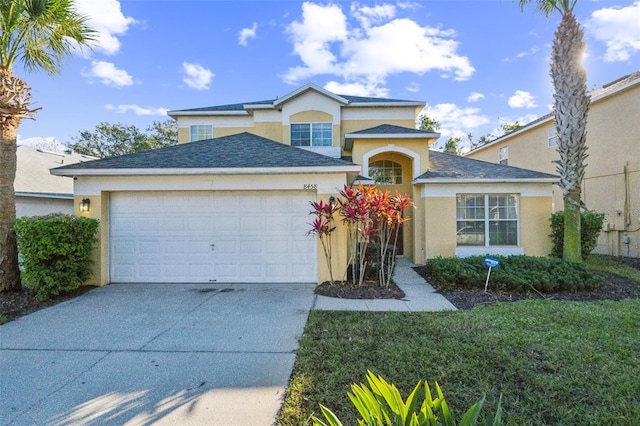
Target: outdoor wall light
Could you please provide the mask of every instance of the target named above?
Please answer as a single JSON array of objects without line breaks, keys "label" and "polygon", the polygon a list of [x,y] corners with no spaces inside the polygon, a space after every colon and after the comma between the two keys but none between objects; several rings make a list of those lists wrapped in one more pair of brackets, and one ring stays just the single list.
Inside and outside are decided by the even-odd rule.
[{"label": "outdoor wall light", "polygon": [[336,198],[334,196],[330,196],[329,198],[329,202],[330,204],[334,204],[336,202]]},{"label": "outdoor wall light", "polygon": [[83,212],[89,212],[90,210],[90,199],[86,198],[85,198],[81,200],[80,205],[80,211]]}]

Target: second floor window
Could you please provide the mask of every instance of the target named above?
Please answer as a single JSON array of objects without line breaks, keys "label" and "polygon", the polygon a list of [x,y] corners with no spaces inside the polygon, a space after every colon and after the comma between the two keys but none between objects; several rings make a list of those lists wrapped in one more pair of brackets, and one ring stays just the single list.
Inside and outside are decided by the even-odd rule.
[{"label": "second floor window", "polygon": [[508,146],[504,146],[499,149],[499,163],[503,165],[508,165]]},{"label": "second floor window", "polygon": [[548,129],[548,146],[549,148],[558,146],[558,141],[557,130],[555,126],[553,127]]},{"label": "second floor window", "polygon": [[332,123],[296,123],[291,125],[291,146],[298,146],[315,147],[318,146],[332,146],[333,139],[332,136]]},{"label": "second floor window", "polygon": [[209,139],[213,138],[213,127],[210,125],[191,125],[190,128],[190,141],[192,142],[200,140]]},{"label": "second floor window", "polygon": [[402,184],[402,168],[401,164],[388,160],[380,160],[369,163],[369,176],[378,184],[387,185]]}]

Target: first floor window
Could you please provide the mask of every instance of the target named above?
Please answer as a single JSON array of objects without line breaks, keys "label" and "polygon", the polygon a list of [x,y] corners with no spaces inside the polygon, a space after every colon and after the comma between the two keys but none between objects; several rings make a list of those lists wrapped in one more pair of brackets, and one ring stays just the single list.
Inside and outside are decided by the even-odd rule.
[{"label": "first floor window", "polygon": [[401,164],[388,160],[380,160],[369,163],[369,176],[374,180],[376,184],[389,185],[402,184],[402,168]]},{"label": "first floor window", "polygon": [[209,139],[213,138],[213,127],[210,125],[191,125],[190,128],[190,141],[192,142],[200,140]]},{"label": "first floor window", "polygon": [[332,146],[333,142],[332,135],[332,123],[291,123],[291,146],[305,146],[309,147],[320,146]]},{"label": "first floor window", "polygon": [[518,246],[518,194],[458,194],[456,198],[457,222],[457,246]]},{"label": "first floor window", "polygon": [[556,147],[558,144],[558,139],[557,130],[555,126],[553,127],[548,129],[548,147]]}]

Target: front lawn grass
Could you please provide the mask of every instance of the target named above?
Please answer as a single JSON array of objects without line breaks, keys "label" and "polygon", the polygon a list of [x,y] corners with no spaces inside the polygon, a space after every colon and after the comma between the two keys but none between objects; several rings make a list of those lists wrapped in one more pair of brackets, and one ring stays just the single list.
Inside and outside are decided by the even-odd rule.
[{"label": "front lawn grass", "polygon": [[591,255],[586,258],[585,263],[589,270],[605,272],[623,277],[628,278],[640,284],[640,270],[627,265],[619,261],[615,260],[615,258],[608,256]]},{"label": "front lawn grass", "polygon": [[640,416],[640,299],[630,299],[621,301],[585,302],[531,301],[498,304],[465,311],[434,313],[389,313],[312,311],[302,338],[287,395],[277,424],[284,425],[304,425],[312,413],[319,415],[318,403],[330,407],[347,425],[356,424],[355,410],[346,396],[350,384],[364,382],[367,368],[396,384],[405,398],[419,379],[439,383],[450,406],[458,417],[485,393],[487,398],[483,414],[495,412],[498,399],[502,393],[505,424],[516,425],[636,425]]}]

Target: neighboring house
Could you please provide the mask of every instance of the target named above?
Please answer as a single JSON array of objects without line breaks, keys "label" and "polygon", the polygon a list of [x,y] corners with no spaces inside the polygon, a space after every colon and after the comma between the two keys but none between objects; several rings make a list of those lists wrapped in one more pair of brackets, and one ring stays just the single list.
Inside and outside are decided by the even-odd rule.
[{"label": "neighboring house", "polygon": [[[591,103],[588,117],[586,143],[588,147],[587,168],[582,188],[583,200],[588,209],[605,214],[605,224],[594,252],[604,254],[640,257],[640,71],[610,83],[591,93]],[[554,174],[559,156],[556,149],[557,140],[553,115],[549,114],[519,129],[468,153],[466,157],[531,169]],[[554,211],[564,208],[561,188],[553,186]]]},{"label": "neighboring house", "polygon": [[14,185],[16,208],[16,217],[45,215],[52,213],[60,213],[73,214],[74,210],[73,191],[73,179],[69,177],[55,176],[50,173],[50,169],[61,166],[96,159],[78,154],[70,154],[45,151],[29,146],[17,146],[17,167]]},{"label": "neighboring house", "polygon": [[[317,241],[310,234],[310,201],[330,200],[347,184],[377,182],[381,189],[410,194],[417,207],[406,212],[412,219],[404,225],[399,250],[418,264],[430,257],[492,253],[546,255],[550,250],[548,217],[551,213],[551,189],[555,176],[428,151],[440,134],[415,129],[415,120],[424,102],[337,95],[311,83],[278,99],[168,112],[178,121],[179,145],[166,148],[57,168],[53,175],[76,177],[74,190],[77,206],[82,199],[90,200],[89,213],[75,212],[101,219],[100,243],[93,283],[132,282],[320,282],[328,279],[328,269]],[[348,259],[346,230],[339,226],[333,236],[334,271],[344,270]]]}]

